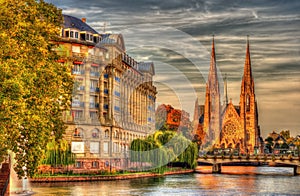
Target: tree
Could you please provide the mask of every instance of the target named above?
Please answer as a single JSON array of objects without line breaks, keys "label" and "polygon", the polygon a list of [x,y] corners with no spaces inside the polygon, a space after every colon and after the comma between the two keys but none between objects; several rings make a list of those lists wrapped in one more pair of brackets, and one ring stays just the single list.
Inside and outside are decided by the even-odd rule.
[{"label": "tree", "polygon": [[42,159],[42,164],[45,164],[50,165],[53,167],[61,166],[62,165],[67,166],[75,163],[75,156],[71,151],[71,147],[69,143],[65,140],[64,139],[57,141],[56,142],[54,138],[52,141],[47,144],[46,151],[44,159]]},{"label": "tree", "polygon": [[72,91],[73,81],[68,65],[63,65],[57,62],[58,56],[55,52],[55,42],[58,38],[62,21],[62,16],[61,11],[51,4],[47,3],[42,0],[38,1],[34,0],[7,0],[0,2],[0,41],[1,45],[0,52],[0,146],[0,157],[3,157],[9,150],[15,153],[16,164],[13,166],[19,177],[26,176],[32,176],[36,172],[40,157],[48,142],[54,139],[59,141],[66,128],[61,118],[62,112],[70,107],[70,100]]},{"label": "tree", "polygon": [[132,162],[140,162],[141,167],[143,162],[151,163],[152,167],[155,167],[154,170],[160,173],[164,171],[164,169],[168,163],[183,163],[187,167],[191,168],[195,168],[197,164],[198,148],[196,143],[192,142],[181,134],[179,134],[173,131],[156,131],[154,134],[150,135],[145,139],[136,139],[131,142],[130,150],[130,158]]}]

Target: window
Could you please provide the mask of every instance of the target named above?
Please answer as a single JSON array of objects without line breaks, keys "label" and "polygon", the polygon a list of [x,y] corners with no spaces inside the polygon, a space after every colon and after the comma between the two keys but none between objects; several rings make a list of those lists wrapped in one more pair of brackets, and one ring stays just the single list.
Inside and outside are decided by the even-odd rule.
[{"label": "window", "polygon": [[69,31],[65,31],[65,37],[69,37]]},{"label": "window", "polygon": [[73,136],[76,137],[82,137],[83,135],[83,130],[79,128],[75,128]]},{"label": "window", "polygon": [[93,129],[92,132],[92,138],[99,138],[99,130],[97,129]]},{"label": "window", "polygon": [[97,161],[93,161],[92,164],[92,168],[99,168],[99,162]]},{"label": "window", "polygon": [[108,152],[108,142],[104,142],[103,145],[103,152],[107,154]]},{"label": "window", "polygon": [[105,138],[108,138],[109,136],[109,130],[107,128],[105,131]]},{"label": "window", "polygon": [[79,119],[83,118],[83,111],[81,110],[76,110],[72,112],[72,114],[75,119]]},{"label": "window", "polygon": [[70,37],[73,38],[74,36],[74,32],[72,31],[70,31]]},{"label": "window", "polygon": [[75,32],[75,38],[79,39],[78,38],[78,32]]},{"label": "window", "polygon": [[86,36],[86,40],[90,40],[90,35],[88,33]]},{"label": "window", "polygon": [[100,148],[99,144],[101,143],[97,142],[90,142],[90,151],[91,153],[98,154],[99,152],[99,146]]},{"label": "window", "polygon": [[82,168],[83,164],[84,163],[80,161],[76,161],[75,166],[77,168]]},{"label": "window", "polygon": [[115,130],[114,132],[114,136],[115,138],[119,138],[119,134],[118,131]]},{"label": "window", "polygon": [[98,43],[99,38],[95,36],[93,38],[93,42],[96,43]]},{"label": "window", "polygon": [[90,106],[90,108],[97,108],[99,105],[97,103],[98,96],[95,96],[91,95],[90,98],[90,102],[89,100]]},{"label": "window", "polygon": [[119,152],[119,144],[115,142],[113,144],[113,152],[115,153]]},{"label": "window", "polygon": [[93,119],[93,121],[98,119],[98,113],[95,111],[96,112],[92,111],[94,112],[90,112],[90,117],[92,121]]},{"label": "window", "polygon": [[92,92],[96,92],[98,88],[98,81],[96,80],[90,80],[90,91]]},{"label": "window", "polygon": [[84,33],[80,33],[80,40],[85,41],[86,39],[86,34]]},{"label": "window", "polygon": [[83,66],[79,64],[74,64],[73,71],[73,73],[79,73],[80,75],[81,71],[83,71]]}]

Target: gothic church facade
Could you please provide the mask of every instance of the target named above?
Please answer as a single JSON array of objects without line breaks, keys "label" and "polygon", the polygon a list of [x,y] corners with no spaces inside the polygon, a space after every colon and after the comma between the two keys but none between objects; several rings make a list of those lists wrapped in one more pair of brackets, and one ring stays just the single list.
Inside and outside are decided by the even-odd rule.
[{"label": "gothic church facade", "polygon": [[262,144],[262,140],[260,134],[260,128],[258,124],[258,115],[257,104],[255,96],[254,79],[252,73],[250,54],[249,40],[247,38],[246,59],[245,57],[244,71],[241,84],[240,101],[239,105],[233,105],[231,99],[228,104],[227,91],[227,82],[225,76],[224,87],[224,101],[222,106],[221,104],[220,91],[218,78],[214,39],[213,38],[210,65],[210,69],[206,86],[205,105],[198,105],[198,100],[196,100],[194,116],[194,122],[195,131],[200,129],[204,136],[202,136],[203,140],[202,142],[203,146],[211,146],[215,148],[224,148],[239,149],[241,153],[248,153],[252,154],[260,151]]}]

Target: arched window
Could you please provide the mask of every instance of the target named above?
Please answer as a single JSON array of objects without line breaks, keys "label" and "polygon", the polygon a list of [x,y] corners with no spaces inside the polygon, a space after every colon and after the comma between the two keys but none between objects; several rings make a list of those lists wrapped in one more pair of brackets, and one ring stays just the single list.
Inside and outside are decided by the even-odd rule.
[{"label": "arched window", "polygon": [[93,129],[92,132],[92,138],[99,138],[99,130],[97,129]]},{"label": "arched window", "polygon": [[105,138],[108,138],[109,136],[109,130],[107,128],[105,131]]},{"label": "arched window", "polygon": [[115,138],[119,138],[119,134],[117,130],[114,131],[114,136]]},{"label": "arched window", "polygon": [[73,131],[73,136],[76,137],[83,137],[83,130],[80,128],[75,128],[74,133]]}]

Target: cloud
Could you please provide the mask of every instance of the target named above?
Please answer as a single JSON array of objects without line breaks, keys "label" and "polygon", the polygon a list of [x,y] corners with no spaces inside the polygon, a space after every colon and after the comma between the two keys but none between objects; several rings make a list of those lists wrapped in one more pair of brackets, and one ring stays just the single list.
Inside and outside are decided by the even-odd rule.
[{"label": "cloud", "polygon": [[[234,104],[238,104],[239,100],[240,86],[245,58],[246,42],[246,35],[250,35],[250,43],[252,67],[256,88],[256,95],[259,105],[261,130],[265,133],[271,130],[277,130],[285,128],[299,131],[300,123],[296,117],[300,115],[299,101],[300,83],[299,77],[300,69],[300,3],[296,0],[292,0],[287,3],[285,1],[269,0],[253,1],[247,0],[242,2],[233,0],[203,0],[199,1],[191,0],[172,0],[168,1],[152,0],[139,1],[135,0],[118,1],[114,0],[91,0],[87,1],[71,0],[48,0],[63,9],[63,13],[72,15],[79,18],[86,17],[88,23],[99,32],[103,32],[103,23],[108,22],[107,30],[124,35],[127,52],[139,61],[154,61],[157,74],[155,78],[158,86],[158,100],[163,103],[167,102],[178,106],[179,100],[173,93],[174,89],[179,89],[189,97],[192,93],[184,91],[184,84],[178,83],[178,77],[185,77],[189,84],[196,92],[200,103],[204,103],[205,82],[207,77],[209,65],[212,35],[215,34],[217,63],[221,76],[228,75],[228,93],[233,99]],[[189,108],[182,108],[190,113],[192,118],[194,99],[185,99],[185,105]],[[292,118],[286,118],[292,112]],[[168,66],[174,69],[169,71]]]}]

